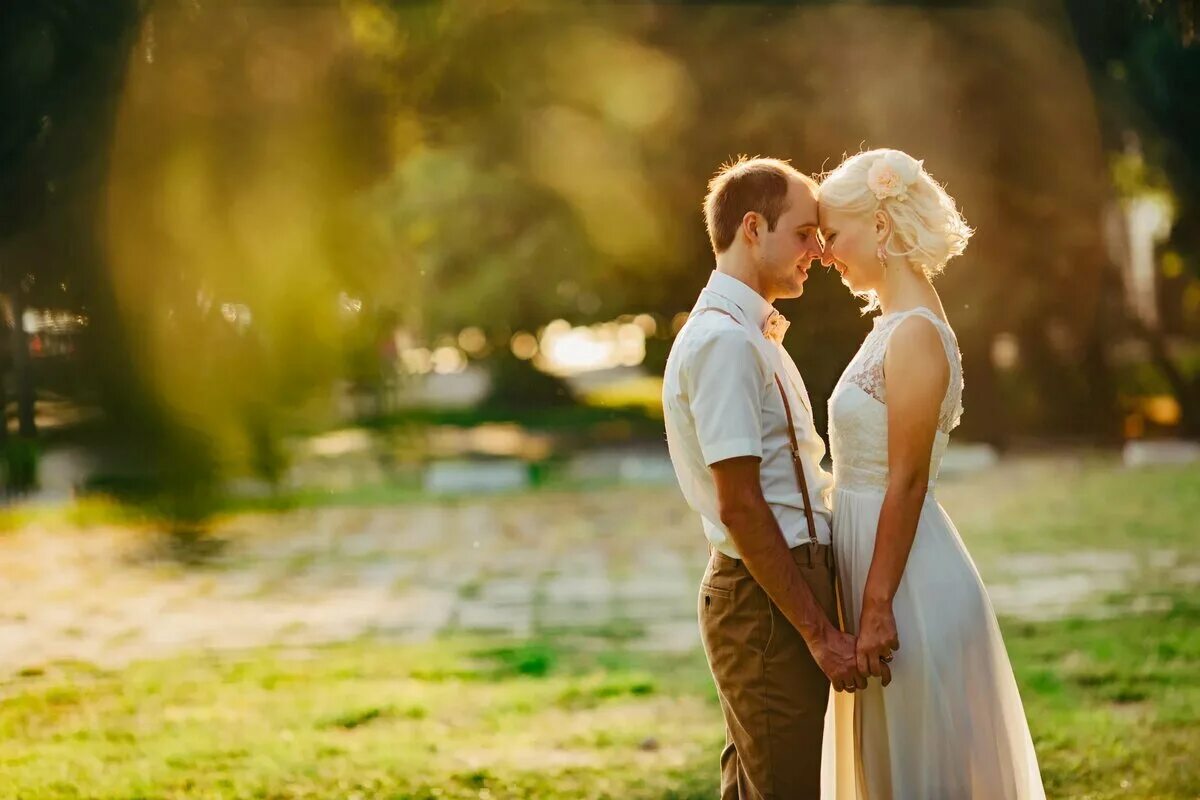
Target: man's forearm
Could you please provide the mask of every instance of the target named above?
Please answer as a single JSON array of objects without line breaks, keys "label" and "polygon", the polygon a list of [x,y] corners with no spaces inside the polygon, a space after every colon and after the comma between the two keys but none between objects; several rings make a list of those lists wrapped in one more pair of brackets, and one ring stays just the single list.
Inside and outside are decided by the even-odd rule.
[{"label": "man's forearm", "polygon": [[749,572],[810,646],[832,625],[794,561],[777,522],[765,500],[729,516],[725,524]]}]

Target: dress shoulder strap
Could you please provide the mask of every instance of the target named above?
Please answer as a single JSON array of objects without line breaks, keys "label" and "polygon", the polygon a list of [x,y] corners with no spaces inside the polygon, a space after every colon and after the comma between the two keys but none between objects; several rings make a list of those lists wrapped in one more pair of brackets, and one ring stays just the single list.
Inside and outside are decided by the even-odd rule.
[{"label": "dress shoulder strap", "polygon": [[927,320],[933,325],[941,340],[945,354],[952,367],[958,362],[959,349],[957,339],[949,324],[928,307],[918,306],[895,314],[884,323],[882,351],[886,351],[887,345],[896,329],[906,320],[914,316],[919,316]]},{"label": "dress shoulder strap", "polygon": [[[919,316],[929,321],[938,333],[950,370],[949,380],[939,417],[939,429],[946,433],[957,426],[962,414],[962,392],[963,388],[961,355],[956,336],[949,324],[932,310],[922,305],[896,314],[886,323],[879,361],[885,355],[891,336],[903,321],[913,316]],[[879,376],[881,384],[883,379],[882,363],[880,363]]]}]

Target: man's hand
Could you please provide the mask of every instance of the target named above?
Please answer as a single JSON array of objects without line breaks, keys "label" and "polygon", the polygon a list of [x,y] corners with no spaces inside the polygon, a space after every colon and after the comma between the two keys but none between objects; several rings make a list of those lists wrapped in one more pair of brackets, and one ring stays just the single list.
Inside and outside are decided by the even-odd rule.
[{"label": "man's hand", "polygon": [[855,637],[840,631],[831,625],[825,628],[819,638],[814,642],[809,643],[810,650],[817,664],[830,680],[835,691],[853,692],[857,689],[864,689],[867,685],[867,677],[858,669]]},{"label": "man's hand", "polygon": [[883,687],[891,682],[890,662],[894,651],[899,649],[898,635],[894,616],[890,603],[866,601],[861,615],[857,643],[857,668],[860,673],[882,678]]}]

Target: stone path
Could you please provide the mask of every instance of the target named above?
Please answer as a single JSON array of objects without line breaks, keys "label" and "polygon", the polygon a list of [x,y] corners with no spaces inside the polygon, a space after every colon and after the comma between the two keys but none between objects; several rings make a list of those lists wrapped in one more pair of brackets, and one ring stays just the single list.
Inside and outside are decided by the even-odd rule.
[{"label": "stone path", "polygon": [[[0,675],[66,658],[107,666],[197,648],[241,648],[273,643],[299,645],[341,640],[372,633],[418,641],[449,630],[527,637],[567,632],[627,636],[638,647],[685,651],[699,646],[694,598],[707,555],[697,522],[674,486],[535,494],[374,509],[325,509],[236,517],[218,526],[215,534],[230,542],[214,564],[196,569],[162,558],[154,531],[111,527],[59,531],[33,527],[0,536]],[[1168,550],[1137,554],[1098,551],[1065,555],[1005,556],[1003,568],[980,564],[998,612],[1040,619],[1079,610],[1099,594],[1131,588],[1146,563],[1182,582],[1197,582],[1196,568]],[[953,485],[938,489],[944,503],[956,490]]]}]

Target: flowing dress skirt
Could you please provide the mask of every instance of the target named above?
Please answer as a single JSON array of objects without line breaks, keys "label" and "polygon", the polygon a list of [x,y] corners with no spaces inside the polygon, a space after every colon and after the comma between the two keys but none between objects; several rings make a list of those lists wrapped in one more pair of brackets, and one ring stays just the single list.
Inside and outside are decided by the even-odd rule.
[{"label": "flowing dress skirt", "polygon": [[[884,689],[879,678],[870,678],[868,689],[851,694],[834,692],[827,712],[822,764],[822,797],[826,800],[1043,800],[1045,795],[1022,703],[994,611],[978,572],[951,520],[930,492],[926,499],[908,562],[893,603],[900,646],[891,662],[892,682]],[[847,626],[856,632],[883,499],[883,492],[839,489],[834,494],[833,540],[842,587]]]}]

